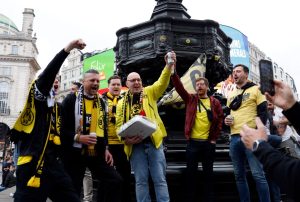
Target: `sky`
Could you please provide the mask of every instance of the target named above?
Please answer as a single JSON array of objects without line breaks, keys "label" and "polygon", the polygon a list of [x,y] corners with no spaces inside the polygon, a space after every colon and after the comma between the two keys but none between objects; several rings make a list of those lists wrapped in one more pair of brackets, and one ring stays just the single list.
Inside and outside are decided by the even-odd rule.
[{"label": "sky", "polygon": [[[5,15],[11,19],[17,26],[20,31],[22,28],[22,24],[24,8],[33,8],[35,15],[33,26],[33,31],[37,37],[37,46],[39,51],[38,62],[43,69],[57,52],[63,48],[70,41],[77,38],[81,38],[86,42],[87,46],[84,52],[90,52],[96,50],[101,50],[114,47],[117,39],[115,32],[121,28],[132,26],[149,20],[153,10],[157,2],[154,0],[111,0],[107,1],[93,0],[78,1],[56,0],[0,0],[0,13]],[[298,92],[300,90],[300,65],[298,59],[300,56],[300,28],[299,24],[300,14],[299,7],[296,0],[283,1],[279,0],[268,1],[256,0],[208,0],[204,1],[198,0],[183,0],[182,4],[186,7],[188,13],[192,19],[203,20],[208,19],[216,21],[221,24],[230,26],[239,30],[247,36],[249,41],[255,45],[294,78]]]}]

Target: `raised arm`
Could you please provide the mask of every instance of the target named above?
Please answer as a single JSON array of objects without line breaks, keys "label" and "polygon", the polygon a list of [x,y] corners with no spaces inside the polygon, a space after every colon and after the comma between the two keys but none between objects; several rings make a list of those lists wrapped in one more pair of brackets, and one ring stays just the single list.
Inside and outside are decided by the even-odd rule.
[{"label": "raised arm", "polygon": [[77,39],[72,41],[62,50],[54,57],[44,70],[39,76],[36,82],[37,89],[45,96],[49,95],[49,91],[50,91],[56,76],[63,63],[67,57],[70,51],[75,48],[79,49],[83,49],[86,45],[81,39]]}]

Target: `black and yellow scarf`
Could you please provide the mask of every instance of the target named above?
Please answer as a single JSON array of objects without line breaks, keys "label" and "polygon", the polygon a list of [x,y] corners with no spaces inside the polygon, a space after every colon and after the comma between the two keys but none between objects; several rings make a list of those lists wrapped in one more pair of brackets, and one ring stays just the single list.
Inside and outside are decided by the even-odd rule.
[{"label": "black and yellow scarf", "polygon": [[[50,115],[50,118],[48,114],[46,121],[50,121],[49,127],[46,140],[44,144],[43,150],[39,157],[36,167],[35,174],[28,180],[27,186],[36,188],[40,188],[40,176],[42,175],[42,171],[44,163],[44,156],[49,140],[52,140],[55,145],[60,145],[60,126],[61,122],[59,114],[59,108],[57,102],[54,106]],[[12,128],[17,131],[17,135],[23,134],[27,134],[29,135],[32,131],[35,125],[36,113],[35,104],[34,99],[35,101],[35,95],[36,87],[34,81],[31,85],[26,103],[23,110]],[[19,156],[18,161],[18,165],[32,161],[32,156]],[[19,137],[14,137],[14,140],[17,141],[21,138]],[[50,133],[53,131],[53,134]]]},{"label": "black and yellow scarf", "polygon": [[[92,98],[93,100],[93,105],[91,114],[91,118],[90,127],[86,126],[88,125],[86,121],[86,112],[85,99],[86,99],[83,92],[83,86],[82,86],[76,95],[75,110],[75,125],[76,131],[79,127],[83,136],[88,134],[95,133],[97,137],[104,137],[105,135],[105,109],[104,104],[102,100],[99,96],[98,94]],[[94,156],[95,154],[94,146],[89,146],[87,151],[90,156]],[[74,147],[78,147],[80,148],[83,146],[79,143],[75,143]]]}]

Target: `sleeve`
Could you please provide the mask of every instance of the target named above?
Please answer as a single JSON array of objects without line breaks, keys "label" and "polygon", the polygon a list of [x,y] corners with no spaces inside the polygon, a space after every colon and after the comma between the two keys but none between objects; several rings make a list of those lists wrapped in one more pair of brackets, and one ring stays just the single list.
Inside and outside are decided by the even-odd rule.
[{"label": "sleeve", "polygon": [[216,109],[216,113],[217,117],[215,132],[215,137],[212,138],[215,138],[211,140],[217,140],[220,135],[222,128],[223,121],[224,117],[223,116],[223,112],[222,107],[220,103],[217,99],[214,99],[214,101]]},{"label": "sleeve", "polygon": [[266,142],[261,142],[258,148],[254,153],[255,155],[262,164],[264,169],[277,184],[282,188],[295,193],[290,193],[293,195],[300,192],[300,187],[298,184],[300,180],[300,172],[299,174],[300,166],[300,160],[284,155],[275,149]]},{"label": "sleeve", "polygon": [[260,117],[260,118],[264,125],[265,125],[267,121],[267,116],[268,118],[267,113],[268,113],[267,106],[267,102],[265,96],[266,95],[263,95],[258,87],[259,86],[255,86],[256,89],[257,87],[257,96],[256,100],[257,110],[257,116]]},{"label": "sleeve", "polygon": [[266,102],[266,98],[265,95],[262,94],[258,86],[255,86],[256,90],[257,88],[257,93],[256,104],[259,105],[264,102]]},{"label": "sleeve", "polygon": [[171,76],[172,82],[176,91],[177,91],[180,96],[184,101],[186,103],[187,103],[191,96],[185,89],[181,81],[180,80],[179,76],[177,74],[173,74],[175,75]]},{"label": "sleeve", "polygon": [[152,84],[153,85],[147,87],[153,96],[154,100],[158,100],[162,95],[167,88],[169,84],[171,72],[168,68],[165,67],[162,71],[162,72],[158,80]]},{"label": "sleeve", "polygon": [[69,53],[68,53],[63,50],[61,50],[52,60],[47,66],[41,74],[39,75],[37,81],[36,79],[36,84],[37,88],[43,95],[47,96],[52,87],[53,83],[58,72],[64,61],[67,57]]},{"label": "sleeve", "polygon": [[257,106],[257,116],[260,117],[260,118],[264,125],[266,124],[268,117],[267,102],[268,101],[265,101],[263,102]]},{"label": "sleeve", "polygon": [[76,95],[74,94],[69,94],[64,100],[62,103],[61,108],[61,138],[63,146],[72,147],[74,142],[75,130],[75,105]]},{"label": "sleeve", "polygon": [[289,109],[281,112],[286,116],[286,117],[295,129],[296,130],[299,135],[300,133],[300,125],[298,120],[297,122],[300,112],[300,106],[299,102],[297,102]]}]

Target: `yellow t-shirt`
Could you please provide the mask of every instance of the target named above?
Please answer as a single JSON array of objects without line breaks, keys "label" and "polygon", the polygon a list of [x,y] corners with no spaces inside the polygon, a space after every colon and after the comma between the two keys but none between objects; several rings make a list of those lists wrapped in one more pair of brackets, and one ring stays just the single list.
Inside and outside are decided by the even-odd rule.
[{"label": "yellow t-shirt", "polygon": [[[191,137],[192,139],[196,139],[207,140],[209,135],[209,131],[210,129],[211,123],[208,119],[206,110],[204,109],[211,109],[210,103],[210,99],[208,98],[204,98],[206,99],[200,99],[203,104],[205,107],[205,108],[201,105],[199,100],[199,102],[197,108],[196,116],[195,118],[195,122],[191,132]],[[200,106],[200,111],[199,109]]]},{"label": "yellow t-shirt", "polygon": [[113,101],[109,99],[107,99],[108,101],[108,131],[107,129],[108,135],[108,143],[109,145],[114,144],[123,144],[118,137],[116,131],[115,123],[112,123],[111,120],[113,115],[112,111],[113,105]]},{"label": "yellow t-shirt", "polygon": [[[231,127],[231,134],[239,134],[242,126],[246,124],[251,128],[256,128],[255,119],[257,116],[257,106],[267,100],[266,99],[265,96],[260,91],[258,86],[254,86],[245,90],[242,103],[239,109],[234,111],[235,110],[231,110],[230,114],[234,117],[234,123]],[[232,101],[235,97],[243,92],[243,89],[239,89],[237,88],[229,94],[227,101],[227,106],[229,106]]]}]

